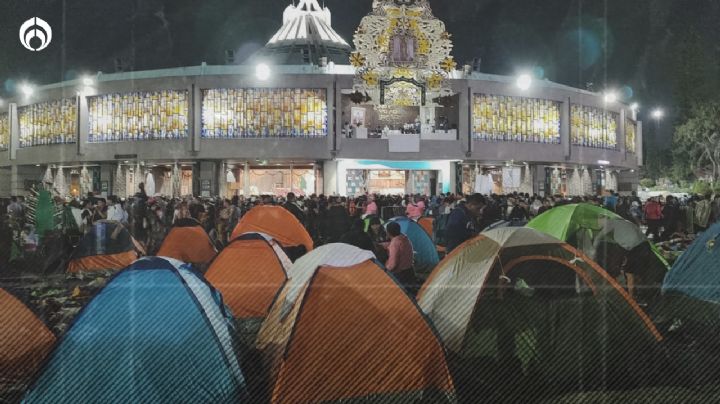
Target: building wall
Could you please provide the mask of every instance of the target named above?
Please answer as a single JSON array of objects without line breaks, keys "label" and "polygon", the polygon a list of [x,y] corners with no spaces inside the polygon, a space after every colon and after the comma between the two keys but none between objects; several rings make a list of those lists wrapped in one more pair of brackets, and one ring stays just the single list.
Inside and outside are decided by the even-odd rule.
[{"label": "building wall", "polygon": [[[423,161],[458,160],[527,163],[532,166],[554,164],[598,166],[602,160],[608,166],[625,171],[636,170],[642,156],[642,149],[635,155],[625,152],[624,126],[620,125],[617,151],[579,147],[570,145],[569,113],[571,104],[579,104],[608,109],[621,115],[621,122],[632,113],[626,106],[619,104],[605,106],[600,95],[548,82],[537,82],[527,93],[517,89],[512,78],[477,74],[451,81],[452,90],[458,94],[458,141],[421,140],[419,153],[390,153],[387,139],[346,139],[341,134],[343,108],[340,101],[342,89],[353,89],[353,77],[345,67],[336,67],[336,71],[310,66],[276,66],[270,81],[258,82],[255,78],[252,66],[198,66],[193,67],[100,76],[93,94],[126,93],[136,91],[187,90],[190,95],[189,138],[179,140],[131,141],[112,143],[88,143],[89,121],[86,97],[79,97],[78,144],[18,148],[19,125],[17,121],[17,107],[44,101],[76,96],[80,82],[65,82],[39,88],[32,100],[10,100],[11,149],[0,153],[0,176],[10,175],[10,187],[2,186],[8,180],[0,179],[0,196],[7,196],[7,188],[12,192],[22,192],[25,179],[40,180],[47,164],[67,165],[102,164],[101,181],[109,181],[110,189],[116,164],[123,161],[168,163],[204,161],[197,167],[196,186],[198,193],[201,180],[211,180],[211,192],[219,192],[217,165],[229,160],[252,163],[258,160],[303,161],[327,161],[334,158],[343,159],[395,161]],[[201,89],[218,88],[263,88],[317,88],[326,89],[328,137],[318,138],[201,139]],[[548,99],[561,103],[561,145],[506,142],[485,142],[472,140],[472,96],[477,93]],[[324,187],[326,193],[341,192],[344,180],[336,165],[326,164]],[[639,122],[637,141],[641,146],[643,128]],[[454,184],[454,175],[448,179],[438,179],[444,183]],[[539,184],[539,175],[534,175],[535,187]]]}]

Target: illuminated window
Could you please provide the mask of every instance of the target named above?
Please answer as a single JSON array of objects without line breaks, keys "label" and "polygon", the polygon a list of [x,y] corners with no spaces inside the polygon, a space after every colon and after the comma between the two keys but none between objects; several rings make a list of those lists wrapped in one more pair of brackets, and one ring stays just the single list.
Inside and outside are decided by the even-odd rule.
[{"label": "illuminated window", "polygon": [[318,89],[210,89],[202,91],[203,102],[202,111],[202,138],[252,138],[275,137],[323,137],[327,135],[327,114],[326,91]]},{"label": "illuminated window", "polygon": [[41,145],[64,144],[75,143],[77,135],[77,103],[76,98],[66,98],[59,100],[40,103],[27,106],[18,109],[20,128],[19,147],[23,148]]},{"label": "illuminated window", "polygon": [[560,144],[560,103],[555,101],[529,98],[476,94],[474,98],[473,109],[473,136],[476,140],[487,141],[508,141],[530,143],[537,143]]},{"label": "illuminated window", "polygon": [[587,147],[607,149],[617,149],[618,114],[596,108],[577,105],[572,105],[571,110],[571,141],[573,145]]},{"label": "illuminated window", "polygon": [[0,151],[4,151],[9,149],[10,138],[9,117],[9,113],[2,113],[0,116]]},{"label": "illuminated window", "polygon": [[121,94],[109,94],[88,98],[89,118],[90,123],[89,142],[108,142],[150,140],[180,139],[188,137],[188,123],[189,107],[187,91],[164,90],[157,92],[140,92]]},{"label": "illuminated window", "polygon": [[626,148],[627,152],[634,153],[636,152],[637,123],[631,119],[627,119],[625,128],[626,132]]}]

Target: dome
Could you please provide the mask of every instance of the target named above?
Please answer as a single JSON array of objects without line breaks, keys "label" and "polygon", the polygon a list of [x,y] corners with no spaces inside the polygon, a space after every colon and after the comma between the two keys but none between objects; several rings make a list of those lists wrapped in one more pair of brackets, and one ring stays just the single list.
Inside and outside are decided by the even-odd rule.
[{"label": "dome", "polygon": [[348,64],[351,47],[331,26],[331,11],[326,7],[321,7],[316,0],[300,0],[298,6],[292,5],[287,7],[283,16],[283,25],[269,41],[264,48],[251,57],[250,61],[266,60],[275,64],[293,65],[298,64],[320,64],[321,57],[327,57],[327,61],[339,64]]}]

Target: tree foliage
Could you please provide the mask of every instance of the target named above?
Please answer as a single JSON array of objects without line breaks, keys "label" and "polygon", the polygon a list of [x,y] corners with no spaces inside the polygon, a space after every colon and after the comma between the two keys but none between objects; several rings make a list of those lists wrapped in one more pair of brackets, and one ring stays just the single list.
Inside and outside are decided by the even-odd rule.
[{"label": "tree foliage", "polygon": [[695,104],[690,110],[688,119],[676,128],[673,144],[674,160],[677,166],[688,166],[696,171],[706,170],[710,172],[712,181],[717,182],[720,177],[720,100],[711,102]]}]

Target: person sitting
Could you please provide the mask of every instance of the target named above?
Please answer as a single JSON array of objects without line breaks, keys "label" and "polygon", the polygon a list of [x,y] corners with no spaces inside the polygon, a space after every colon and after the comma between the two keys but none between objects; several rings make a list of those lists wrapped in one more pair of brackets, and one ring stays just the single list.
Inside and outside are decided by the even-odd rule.
[{"label": "person sitting", "polygon": [[387,248],[388,252],[388,259],[385,266],[388,272],[392,273],[400,284],[411,294],[415,292],[417,282],[416,281],[413,266],[413,259],[414,255],[412,243],[401,231],[399,223],[393,222],[387,225],[387,231],[390,241]]}]

